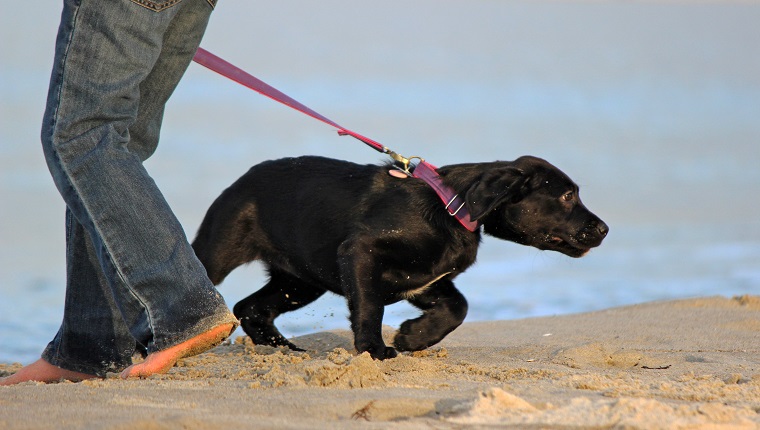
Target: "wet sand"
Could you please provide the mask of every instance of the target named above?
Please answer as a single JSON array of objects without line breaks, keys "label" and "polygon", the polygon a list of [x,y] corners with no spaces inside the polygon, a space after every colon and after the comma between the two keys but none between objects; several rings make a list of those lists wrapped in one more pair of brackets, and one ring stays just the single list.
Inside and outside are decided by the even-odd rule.
[{"label": "wet sand", "polygon": [[[47,384],[28,383],[12,387],[0,387],[0,428],[49,428],[53,422],[59,428],[136,429],[215,428],[489,428],[510,426],[514,428],[747,429],[760,427],[760,297],[747,296],[731,298],[715,297],[645,304],[574,315],[464,324],[434,348],[381,362],[353,353],[350,331],[318,332],[292,339],[307,353],[252,345],[247,337],[240,337],[207,353],[182,361],[167,374],[140,380],[121,381],[114,375],[104,380]],[[0,375],[13,372],[19,365],[0,365]]]}]

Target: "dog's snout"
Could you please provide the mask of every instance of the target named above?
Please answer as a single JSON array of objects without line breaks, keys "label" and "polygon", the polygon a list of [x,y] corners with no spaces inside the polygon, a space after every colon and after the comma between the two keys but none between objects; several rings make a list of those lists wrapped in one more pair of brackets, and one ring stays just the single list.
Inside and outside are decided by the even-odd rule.
[{"label": "dog's snout", "polygon": [[609,227],[602,221],[596,218],[595,220],[588,222],[579,233],[576,237],[579,242],[589,246],[598,246],[609,232]]},{"label": "dog's snout", "polygon": [[606,237],[609,231],[609,226],[608,228],[607,224],[600,220],[596,226],[596,229],[601,237]]}]

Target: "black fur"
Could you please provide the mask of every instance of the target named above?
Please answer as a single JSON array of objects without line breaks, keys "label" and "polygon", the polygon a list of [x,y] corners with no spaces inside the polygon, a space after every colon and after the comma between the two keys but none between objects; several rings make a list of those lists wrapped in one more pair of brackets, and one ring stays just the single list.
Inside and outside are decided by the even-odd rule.
[{"label": "black fur", "polygon": [[[282,336],[274,324],[275,317],[309,304],[328,291],[347,297],[356,349],[378,359],[394,357],[397,350],[414,351],[433,346],[462,323],[467,311],[467,301],[452,283],[454,278],[474,263],[482,232],[469,232],[450,216],[433,190],[418,178],[397,179],[388,174],[390,166],[362,165],[319,157],[303,157],[268,161],[255,166],[217,197],[203,220],[193,246],[214,285],[219,284],[234,268],[254,260],[262,260],[271,276],[267,285],[235,305],[234,312],[255,344],[295,346]],[[601,243],[609,228],[580,202],[577,186],[563,172],[542,159],[526,156],[514,161],[450,165],[438,169],[445,183],[464,196],[472,218],[481,223],[484,234],[578,258]],[[405,299],[422,311],[420,317],[402,323],[394,341],[395,349],[385,345],[380,335],[384,306]]]}]

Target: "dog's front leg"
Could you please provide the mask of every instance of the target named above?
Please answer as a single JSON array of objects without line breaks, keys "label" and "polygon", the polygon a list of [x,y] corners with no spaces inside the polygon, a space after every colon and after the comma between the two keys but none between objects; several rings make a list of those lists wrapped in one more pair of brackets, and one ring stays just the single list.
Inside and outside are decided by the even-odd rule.
[{"label": "dog's front leg", "polygon": [[382,338],[382,321],[384,310],[384,302],[373,296],[364,292],[360,286],[347,294],[352,330],[354,334],[354,345],[358,353],[369,352],[372,358],[381,360],[396,357],[397,353],[394,348],[386,346]]},{"label": "dog's front leg", "polygon": [[400,326],[394,341],[394,346],[402,351],[416,351],[425,349],[439,342],[448,334],[455,329],[464,321],[468,307],[466,299],[456,288],[450,279],[442,279],[421,293],[408,299],[411,304],[423,311],[420,317],[406,321]]},{"label": "dog's front leg", "polygon": [[351,326],[354,336],[354,344],[358,353],[369,352],[372,358],[381,360],[394,357],[398,354],[394,348],[386,346],[382,338],[382,322],[385,301],[379,284],[380,280],[380,274],[370,253],[344,247],[345,251],[339,258],[342,285],[345,296],[347,298],[350,315]]}]

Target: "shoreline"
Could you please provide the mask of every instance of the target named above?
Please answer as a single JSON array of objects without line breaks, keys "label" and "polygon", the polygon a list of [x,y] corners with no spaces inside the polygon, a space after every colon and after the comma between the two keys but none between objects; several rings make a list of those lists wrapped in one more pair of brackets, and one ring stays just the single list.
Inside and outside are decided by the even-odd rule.
[{"label": "shoreline", "polygon": [[[344,330],[320,332],[292,339],[306,353],[252,345],[247,337],[240,337],[209,352],[183,360],[167,374],[140,380],[118,380],[114,374],[103,380],[49,384],[28,383],[0,388],[0,428],[43,429],[55,422],[59,428],[145,429],[257,427],[262,428],[482,428],[496,426],[540,428],[661,428],[748,429],[760,427],[760,296],[712,297],[642,304],[580,314],[502,321],[466,323],[433,348],[380,362],[352,352],[350,331]],[[0,364],[0,376],[15,370],[19,365]]]}]

